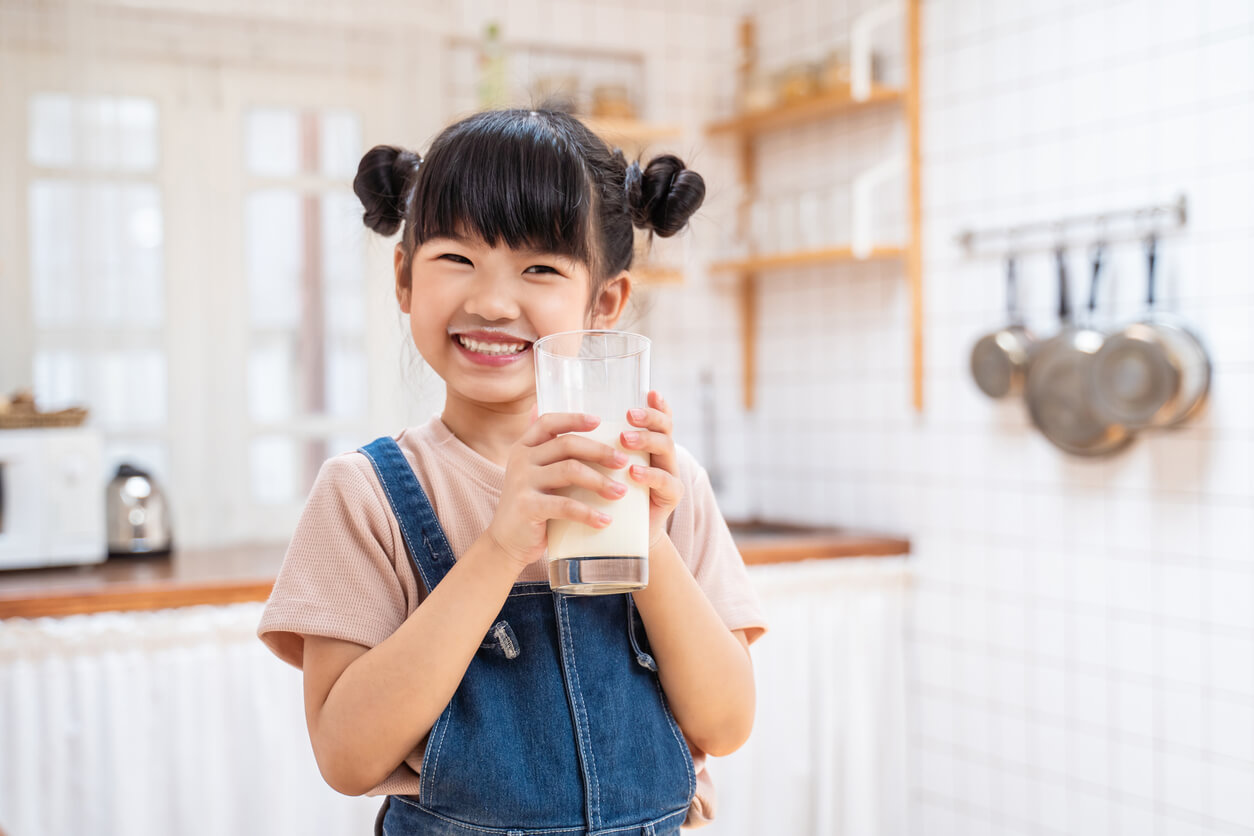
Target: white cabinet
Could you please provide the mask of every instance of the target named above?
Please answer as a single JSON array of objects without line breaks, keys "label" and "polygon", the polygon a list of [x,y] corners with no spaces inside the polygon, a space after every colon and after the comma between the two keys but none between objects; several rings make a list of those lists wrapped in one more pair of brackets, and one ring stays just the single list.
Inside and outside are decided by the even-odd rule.
[{"label": "white cabinet", "polygon": [[300,673],[273,657],[254,635],[262,604],[0,621],[0,829],[11,834],[130,836],[291,835],[361,836],[370,833],[380,800],[339,796],[322,781],[313,759],[305,727]]},{"label": "white cabinet", "polygon": [[[312,756],[303,716],[300,673],[273,657],[254,636],[262,604],[0,621],[0,829],[14,834],[162,836],[369,834],[380,800],[342,797],[323,783]],[[757,718],[752,738],[741,751],[710,764],[718,789],[718,818],[703,834],[722,836],[775,834],[837,836],[904,836],[906,799],[902,607],[908,575],[901,558],[855,558],[750,567],[772,628],[753,648],[758,689]]]},{"label": "white cabinet", "polygon": [[906,836],[907,822],[906,728],[903,614],[909,579],[906,558],[842,558],[753,567],[749,570],[762,597],[771,630],[753,646],[757,694],[757,715],[751,740],[732,756],[711,760],[710,769],[719,791],[716,822],[700,832],[708,836],[760,836],[767,833],[801,836]]}]

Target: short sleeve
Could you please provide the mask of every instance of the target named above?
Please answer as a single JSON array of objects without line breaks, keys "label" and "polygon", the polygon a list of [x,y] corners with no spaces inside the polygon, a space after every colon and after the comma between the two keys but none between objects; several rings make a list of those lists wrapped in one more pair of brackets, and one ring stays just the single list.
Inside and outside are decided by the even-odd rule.
[{"label": "short sleeve", "polygon": [[720,510],[707,474],[691,454],[682,447],[676,447],[681,480],[685,483],[685,494],[672,516],[668,530],[673,543],[716,611],[730,630],[745,630],[747,639],[753,643],[765,633],[767,626],[760,600],[725,520]]},{"label": "short sleeve", "polygon": [[303,635],[315,635],[345,640],[373,648],[401,625],[409,612],[405,589],[398,576],[394,556],[396,552],[389,512],[366,458],[355,451],[328,459],[321,467],[298,522],[258,627],[258,636],[278,657],[299,668],[303,662]]}]

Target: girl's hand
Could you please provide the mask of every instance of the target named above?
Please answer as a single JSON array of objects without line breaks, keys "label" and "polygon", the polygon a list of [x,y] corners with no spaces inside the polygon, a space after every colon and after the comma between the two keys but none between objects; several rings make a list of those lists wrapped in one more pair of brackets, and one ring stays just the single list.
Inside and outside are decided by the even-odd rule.
[{"label": "girl's hand", "polygon": [[650,551],[666,532],[666,522],[683,495],[683,485],[679,478],[674,443],[671,433],[673,429],[670,407],[655,390],[648,394],[649,408],[630,409],[627,414],[628,422],[641,430],[622,432],[621,438],[624,448],[650,453],[650,467],[634,465],[629,469],[629,477],[650,489]]},{"label": "girl's hand", "polygon": [[516,565],[519,572],[543,555],[547,544],[546,528],[548,519],[567,519],[600,529],[609,524],[610,517],[579,501],[559,495],[557,490],[571,486],[585,488],[607,499],[619,499],[627,492],[627,485],[606,476],[590,465],[595,464],[614,470],[623,468],[629,459],[614,447],[572,433],[590,431],[600,423],[599,417],[573,413],[550,413],[539,417],[512,449],[506,466],[505,481],[500,502],[486,533]]}]

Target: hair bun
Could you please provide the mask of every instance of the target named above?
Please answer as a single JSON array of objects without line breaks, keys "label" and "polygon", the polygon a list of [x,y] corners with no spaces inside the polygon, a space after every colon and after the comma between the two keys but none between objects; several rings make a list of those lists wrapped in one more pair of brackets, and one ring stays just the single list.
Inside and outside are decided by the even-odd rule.
[{"label": "hair bun", "polygon": [[653,158],[642,171],[638,162],[633,162],[626,170],[625,189],[633,223],[639,227],[652,230],[661,237],[669,237],[682,229],[704,200],[705,186],[703,178],[696,172],[686,169],[682,160],[670,154]]},{"label": "hair bun", "polygon": [[404,221],[409,194],[422,159],[413,152],[394,146],[378,145],[367,152],[361,160],[353,184],[353,189],[365,209],[363,223],[375,232],[385,236],[393,235]]}]

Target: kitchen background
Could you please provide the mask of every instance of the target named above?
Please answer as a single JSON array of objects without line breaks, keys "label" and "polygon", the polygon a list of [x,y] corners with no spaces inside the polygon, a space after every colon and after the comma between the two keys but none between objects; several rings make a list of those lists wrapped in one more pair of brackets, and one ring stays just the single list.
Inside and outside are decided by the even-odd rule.
[{"label": "kitchen background", "polygon": [[[45,409],[88,404],[110,461],[142,460],[169,492],[179,545],[206,547],[285,538],[321,459],[428,416],[441,404],[440,384],[409,353],[390,287],[390,243],[367,236],[348,185],[361,151],[380,141],[422,148],[443,124],[487,95],[536,93],[542,78],[626,86],[641,117],[673,129],[649,146],[676,149],[710,184],[706,205],[683,239],[658,245],[653,259],[683,274],[646,285],[632,326],[655,338],[655,384],[674,402],[679,438],[709,466],[727,517],[894,532],[910,538],[909,587],[900,609],[904,700],[900,792],[867,818],[801,816],[795,832],[950,834],[1254,834],[1254,288],[1254,5],[1242,0],[920,0],[923,408],[912,405],[911,295],[904,257],[761,271],[753,311],[756,371],[753,408],[744,407],[740,280],[716,264],[812,235],[848,241],[850,184],[858,174],[908,151],[907,124],[898,105],[861,109],[763,135],[755,153],[756,206],[737,227],[742,191],[735,138],[705,131],[738,109],[741,19],[754,20],[758,67],[773,71],[849,48],[851,27],[876,4],[860,0],[408,3],[318,4],[2,0],[0,21],[0,392],[31,386]],[[1086,461],[1062,454],[1032,429],[1021,402],[985,399],[966,367],[972,343],[1004,320],[1001,249],[965,250],[955,238],[962,231],[1158,204],[1187,196],[1188,224],[1161,239],[1162,304],[1198,326],[1215,372],[1209,406],[1183,428],[1143,436],[1115,457]],[[1111,243],[1101,316],[1111,324],[1140,313],[1144,257],[1136,236]],[[1020,259],[1027,321],[1046,334],[1055,327],[1050,241]],[[876,192],[876,240],[905,243],[905,171]],[[881,83],[906,82],[901,16],[875,31]],[[497,23],[507,58],[501,77],[481,61],[488,24]],[[0,798],[0,827],[30,804],[11,773]],[[725,791],[723,832],[764,814]],[[301,297],[304,250],[316,252],[324,294]],[[1076,231],[1067,253],[1080,276],[1093,236]],[[752,747],[766,748],[773,721],[761,715]],[[813,798],[797,796],[791,806],[829,810]],[[826,220],[817,232],[801,219],[810,211]]]}]

